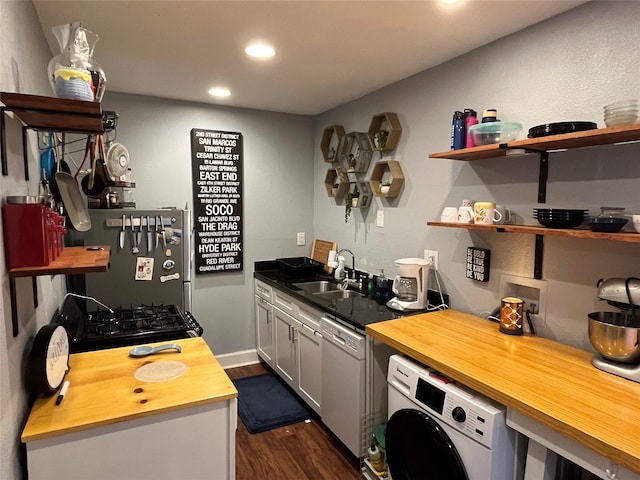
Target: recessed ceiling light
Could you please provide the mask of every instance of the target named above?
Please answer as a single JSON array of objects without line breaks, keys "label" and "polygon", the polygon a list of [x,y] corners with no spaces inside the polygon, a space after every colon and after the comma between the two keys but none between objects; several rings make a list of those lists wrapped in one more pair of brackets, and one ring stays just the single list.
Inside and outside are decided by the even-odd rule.
[{"label": "recessed ceiling light", "polygon": [[209,88],[208,92],[211,96],[222,97],[229,97],[231,94],[230,90],[226,88],[222,87],[214,87],[210,89]]},{"label": "recessed ceiling light", "polygon": [[275,54],[275,49],[267,44],[261,43],[255,43],[250,45],[245,48],[245,53],[250,56],[257,58],[272,58]]}]

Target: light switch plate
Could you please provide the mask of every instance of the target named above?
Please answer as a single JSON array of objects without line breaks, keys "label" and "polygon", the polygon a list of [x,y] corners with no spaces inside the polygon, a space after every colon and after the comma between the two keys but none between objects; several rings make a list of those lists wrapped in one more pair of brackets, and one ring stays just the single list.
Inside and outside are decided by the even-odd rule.
[{"label": "light switch plate", "polygon": [[298,232],[297,235],[297,245],[300,246],[304,246],[306,242],[305,233],[306,232]]},{"label": "light switch plate", "polygon": [[376,222],[376,226],[381,228],[384,227],[384,211],[382,210],[378,210],[377,213]]}]

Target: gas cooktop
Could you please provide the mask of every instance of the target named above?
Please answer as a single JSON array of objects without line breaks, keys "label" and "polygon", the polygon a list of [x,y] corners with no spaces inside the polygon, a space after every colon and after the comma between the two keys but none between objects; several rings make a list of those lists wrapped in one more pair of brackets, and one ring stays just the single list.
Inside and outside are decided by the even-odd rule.
[{"label": "gas cooktop", "polygon": [[199,336],[203,334],[203,329],[189,312],[184,312],[176,305],[144,305],[124,307],[120,307],[113,309],[101,308],[91,311],[86,311],[87,301],[81,298],[69,296],[64,301],[57,322],[64,325],[70,335],[70,349],[72,353],[163,341]]}]

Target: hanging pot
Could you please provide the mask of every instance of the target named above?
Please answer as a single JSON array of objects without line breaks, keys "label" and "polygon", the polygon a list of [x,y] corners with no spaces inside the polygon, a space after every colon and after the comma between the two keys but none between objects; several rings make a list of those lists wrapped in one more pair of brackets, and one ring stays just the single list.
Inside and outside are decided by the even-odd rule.
[{"label": "hanging pot", "polygon": [[82,191],[88,196],[94,198],[103,198],[108,192],[109,182],[108,175],[104,159],[104,147],[103,138],[100,134],[96,139],[94,146],[91,150],[91,161],[92,165],[90,173],[84,177],[81,182]]}]

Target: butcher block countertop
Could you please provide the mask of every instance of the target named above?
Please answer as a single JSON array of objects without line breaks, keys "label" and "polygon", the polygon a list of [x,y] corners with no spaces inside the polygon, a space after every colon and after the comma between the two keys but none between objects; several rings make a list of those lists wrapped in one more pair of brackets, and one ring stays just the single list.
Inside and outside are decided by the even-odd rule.
[{"label": "butcher block countertop", "polygon": [[450,310],[407,317],[369,325],[365,328],[367,334],[411,357],[566,436],[630,470],[640,474],[640,384],[600,371],[591,365],[591,353],[550,340],[528,334],[513,336],[500,333],[496,323],[454,310]]},{"label": "butcher block countertop", "polygon": [[[74,354],[70,356],[70,369],[65,379],[70,381],[70,387],[61,404],[56,406],[57,393],[51,396],[41,396],[36,400],[22,434],[22,442],[29,442],[147,416],[174,411],[200,405],[227,400],[237,397],[237,390],[202,337],[153,344],[178,343],[183,351],[169,350],[153,355],[138,358],[130,357],[128,353],[132,347],[125,347]],[[134,376],[135,371],[144,364],[164,361],[180,361],[189,368],[183,375],[175,379],[161,382],[145,382],[137,380]]]}]

